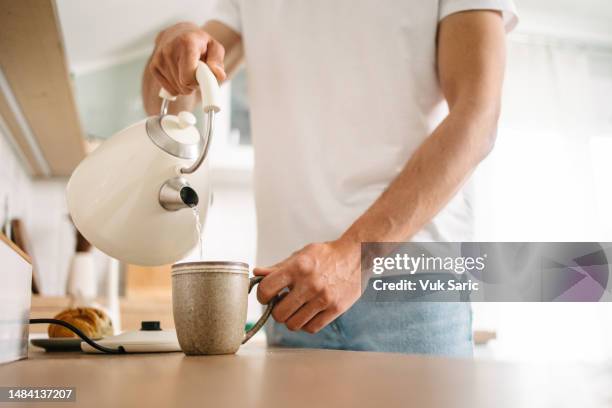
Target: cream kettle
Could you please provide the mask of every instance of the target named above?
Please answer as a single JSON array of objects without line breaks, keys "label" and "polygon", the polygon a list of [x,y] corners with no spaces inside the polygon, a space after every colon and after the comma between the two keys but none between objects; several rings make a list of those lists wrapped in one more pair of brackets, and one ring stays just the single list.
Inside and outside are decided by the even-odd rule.
[{"label": "cream kettle", "polygon": [[189,112],[181,112],[176,116],[167,114],[168,105],[175,98],[162,89],[159,96],[163,99],[160,115],[147,118],[115,134],[84,159],[73,172],[67,186],[67,203],[73,222],[84,237],[107,255],[132,264],[152,266],[172,263],[185,257],[199,242],[194,208],[199,214],[199,221],[203,227],[211,198],[207,155],[213,131],[214,116],[219,110],[219,86],[215,77],[206,64],[199,62],[195,75],[200,88],[206,121],[204,137],[197,129],[195,116]]}]

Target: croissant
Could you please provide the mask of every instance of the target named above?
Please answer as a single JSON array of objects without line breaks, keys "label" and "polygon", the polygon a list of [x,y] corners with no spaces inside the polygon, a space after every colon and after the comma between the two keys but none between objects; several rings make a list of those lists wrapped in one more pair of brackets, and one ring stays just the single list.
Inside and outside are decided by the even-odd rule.
[{"label": "croissant", "polygon": [[[90,338],[97,339],[113,334],[112,322],[105,312],[96,308],[86,307],[78,307],[80,308],[66,309],[58,314],[53,318],[65,321],[71,324],[79,329]],[[48,328],[48,334],[50,338],[69,337],[79,337],[68,329],[62,326],[50,324]]]}]

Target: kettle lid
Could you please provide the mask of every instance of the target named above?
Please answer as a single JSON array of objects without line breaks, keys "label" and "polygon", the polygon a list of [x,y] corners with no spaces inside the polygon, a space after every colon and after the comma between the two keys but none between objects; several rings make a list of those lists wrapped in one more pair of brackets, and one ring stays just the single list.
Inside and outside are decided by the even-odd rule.
[{"label": "kettle lid", "polygon": [[204,148],[204,142],[201,137],[198,128],[195,126],[196,122],[195,116],[189,112],[180,112],[178,116],[170,115],[162,115],[149,117],[146,121],[146,131],[149,137],[154,144],[164,151],[179,158],[192,160],[197,158]]}]

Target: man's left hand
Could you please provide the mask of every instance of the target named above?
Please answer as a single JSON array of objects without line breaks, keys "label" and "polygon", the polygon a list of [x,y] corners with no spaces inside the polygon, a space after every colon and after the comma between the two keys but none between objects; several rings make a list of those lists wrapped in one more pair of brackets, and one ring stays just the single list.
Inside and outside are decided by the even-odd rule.
[{"label": "man's left hand", "polygon": [[274,308],[272,314],[277,322],[286,324],[288,329],[294,331],[301,329],[309,333],[316,333],[353,305],[357,301],[361,294],[360,251],[359,245],[349,245],[339,241],[310,244],[274,266],[254,269],[254,274],[266,277],[258,286],[257,296],[260,303],[266,304],[286,288],[290,290]]}]

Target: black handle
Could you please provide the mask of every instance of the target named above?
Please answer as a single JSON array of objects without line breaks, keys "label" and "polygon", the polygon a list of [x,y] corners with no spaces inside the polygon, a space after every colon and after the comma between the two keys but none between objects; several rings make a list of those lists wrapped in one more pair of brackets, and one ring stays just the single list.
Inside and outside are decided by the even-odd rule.
[{"label": "black handle", "polygon": [[[246,332],[244,340],[243,339],[242,344],[246,343],[249,339],[261,329],[268,319],[277,300],[277,296],[268,303],[264,312],[260,318],[251,329]],[[256,276],[250,278],[249,289],[249,294],[254,286],[262,281],[265,278],[262,276]]]}]

